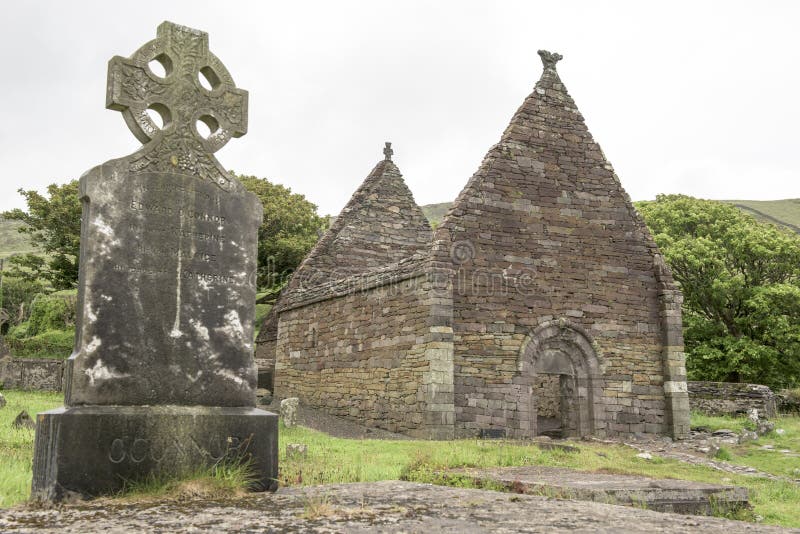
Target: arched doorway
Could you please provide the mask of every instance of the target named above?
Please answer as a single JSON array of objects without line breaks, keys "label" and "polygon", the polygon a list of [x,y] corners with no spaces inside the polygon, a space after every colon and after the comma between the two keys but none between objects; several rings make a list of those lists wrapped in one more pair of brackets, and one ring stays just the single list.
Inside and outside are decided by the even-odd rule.
[{"label": "arched doorway", "polygon": [[531,436],[542,435],[557,437],[586,436],[596,432],[602,411],[601,396],[602,392],[601,375],[597,352],[593,342],[585,330],[565,319],[543,323],[531,333],[521,350],[519,370],[521,380],[528,385],[527,392],[522,393],[527,397],[519,400],[527,406],[528,426]]}]

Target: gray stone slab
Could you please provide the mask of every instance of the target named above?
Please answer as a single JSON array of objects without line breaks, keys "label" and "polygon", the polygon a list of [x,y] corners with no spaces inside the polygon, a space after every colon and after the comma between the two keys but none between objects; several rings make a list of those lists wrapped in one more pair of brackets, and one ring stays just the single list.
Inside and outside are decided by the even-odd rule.
[{"label": "gray stone slab", "polygon": [[638,476],[583,472],[564,468],[526,466],[482,469],[471,468],[451,470],[443,473],[444,476],[465,475],[482,483],[498,483],[515,492],[542,495],[559,498],[584,500],[629,506],[643,507],[654,511],[707,515],[717,512],[734,510],[748,506],[748,492],[746,488],[673,479],[656,479]]},{"label": "gray stone slab", "polygon": [[162,406],[158,407],[127,407],[86,406],[70,408],[61,408],[38,414],[37,421],[32,496],[38,500],[59,501],[75,492],[87,498],[119,491],[127,481],[140,479],[143,473],[169,475],[191,472],[201,466],[224,462],[250,462],[256,477],[252,489],[260,491],[277,489],[278,463],[278,415],[253,408]]}]

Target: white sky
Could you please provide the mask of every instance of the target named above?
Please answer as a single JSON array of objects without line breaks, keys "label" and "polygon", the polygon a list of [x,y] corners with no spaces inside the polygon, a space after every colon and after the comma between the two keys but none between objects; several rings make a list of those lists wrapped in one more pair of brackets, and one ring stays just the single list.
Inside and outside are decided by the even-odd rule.
[{"label": "white sky", "polygon": [[800,2],[680,2],[483,2],[381,1],[275,2],[189,1],[81,2],[5,1],[0,9],[0,86],[5,124],[0,130],[0,210],[25,206],[17,188],[44,190],[48,183],[69,181],[101,162],[133,152],[139,145],[117,112],[104,109],[107,62],[114,55],[128,56],[155,35],[157,25],[165,19],[209,32],[211,49],[228,68],[238,86],[250,91],[249,133],[216,153],[225,167],[287,185],[319,205],[321,213],[336,214],[380,158],[384,140],[392,141],[397,163],[419,204],[453,200],[541,75],[540,47],[564,54],[558,72],[634,201],[674,192],[715,199],[775,199],[800,197]]}]

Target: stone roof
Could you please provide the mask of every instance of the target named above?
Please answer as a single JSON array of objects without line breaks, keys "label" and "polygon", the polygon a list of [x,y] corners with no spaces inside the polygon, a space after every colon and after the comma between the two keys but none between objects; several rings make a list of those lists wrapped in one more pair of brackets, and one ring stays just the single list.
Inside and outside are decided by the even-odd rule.
[{"label": "stone roof", "polygon": [[421,208],[417,205],[398,168],[391,160],[389,151],[386,158],[377,164],[351,198],[330,228],[317,243],[295,272],[289,287],[290,292],[296,290],[300,282],[303,286],[316,285],[362,273],[393,264],[426,250],[431,240],[432,232],[430,225]]},{"label": "stone roof", "polygon": [[488,248],[496,247],[499,235],[529,235],[532,243],[526,246],[534,255],[548,232],[557,240],[564,238],[556,233],[566,227],[582,236],[577,245],[592,247],[592,240],[625,240],[647,248],[653,256],[654,269],[660,282],[672,287],[672,277],[643,221],[636,211],[613,169],[589,131],[581,114],[558,74],[556,65],[561,55],[540,51],[544,68],[540,79],[514,115],[498,143],[489,150],[477,172],[472,176],[437,229],[433,243],[434,255],[441,259],[452,252],[459,239],[471,238],[470,246],[480,248],[482,238]]}]

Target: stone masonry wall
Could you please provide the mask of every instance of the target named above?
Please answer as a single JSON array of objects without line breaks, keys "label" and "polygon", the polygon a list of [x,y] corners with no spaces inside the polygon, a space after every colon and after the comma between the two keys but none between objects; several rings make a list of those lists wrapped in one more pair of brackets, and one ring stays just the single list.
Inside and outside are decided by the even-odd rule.
[{"label": "stone masonry wall", "polygon": [[682,345],[676,345],[674,376],[665,377],[665,333],[660,292],[672,288],[668,271],[657,271],[658,250],[559,78],[553,65],[547,66],[533,93],[516,113],[499,144],[492,148],[436,232],[437,251],[448,251],[456,269],[453,294],[455,402],[457,435],[470,436],[485,428],[505,428],[510,435],[525,436],[533,432],[527,389],[531,377],[519,375],[524,345],[537,325],[562,320],[581,328],[599,363],[602,379],[591,383],[602,390],[598,404],[593,407],[592,431],[599,435],[622,435],[641,432],[672,434],[664,383],[682,380]]},{"label": "stone masonry wall", "polygon": [[690,381],[688,385],[689,398],[691,409],[711,415],[746,415],[749,409],[756,408],[762,417],[774,417],[776,413],[776,397],[768,386],[753,384],[716,382]]},{"label": "stone masonry wall", "polygon": [[7,357],[0,359],[0,386],[9,389],[52,391],[61,391],[63,386],[64,360],[36,359],[20,359]]},{"label": "stone masonry wall", "polygon": [[258,387],[273,390],[274,385],[275,354],[277,338],[278,323],[277,302],[268,313],[262,325],[256,340],[255,352],[254,356],[256,364],[258,368]]},{"label": "stone masonry wall", "polygon": [[359,289],[342,295],[331,291],[329,299],[318,295],[307,303],[293,303],[294,307],[280,311],[276,351],[275,395],[282,398],[296,396],[303,402],[338,416],[356,420],[364,424],[417,437],[447,439],[453,436],[452,338],[449,327],[438,326],[432,318],[435,295],[428,276],[424,272],[392,283]]},{"label": "stone masonry wall", "polygon": [[560,376],[555,374],[538,374],[534,380],[533,393],[537,400],[537,415],[547,417],[557,417],[560,413]]}]

